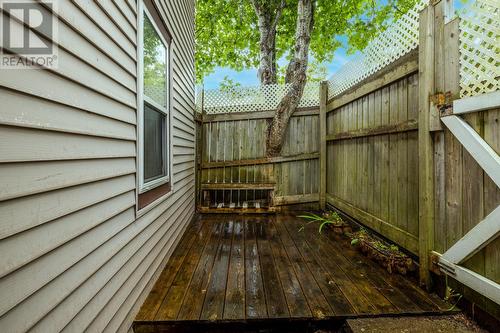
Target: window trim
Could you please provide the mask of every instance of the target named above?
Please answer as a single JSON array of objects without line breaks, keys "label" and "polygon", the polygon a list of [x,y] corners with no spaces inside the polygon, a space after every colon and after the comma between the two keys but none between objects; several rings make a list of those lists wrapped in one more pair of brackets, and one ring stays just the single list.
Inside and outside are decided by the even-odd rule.
[{"label": "window trim", "polygon": [[[150,12],[156,8],[148,8],[145,0],[140,0],[138,3],[138,12],[137,19],[138,23],[137,38],[137,142],[136,146],[137,154],[137,158],[136,162],[137,168],[137,210],[143,211],[150,206],[157,206],[153,203],[173,192],[171,171],[173,167],[172,130],[172,114],[171,110],[172,100],[172,91],[171,84],[172,70],[171,66],[172,62],[172,41],[169,35],[164,37],[164,32],[169,30],[159,28],[154,16]],[[160,38],[166,49],[166,107],[163,107],[144,94],[144,59],[143,55],[144,47],[143,43],[144,31],[144,18],[146,15]],[[166,159],[166,171],[167,175],[149,182],[144,183],[144,112],[145,114],[144,105],[146,103],[155,110],[165,115]],[[140,197],[150,191],[160,188],[161,187],[165,189],[155,200],[144,207],[139,206]]]}]

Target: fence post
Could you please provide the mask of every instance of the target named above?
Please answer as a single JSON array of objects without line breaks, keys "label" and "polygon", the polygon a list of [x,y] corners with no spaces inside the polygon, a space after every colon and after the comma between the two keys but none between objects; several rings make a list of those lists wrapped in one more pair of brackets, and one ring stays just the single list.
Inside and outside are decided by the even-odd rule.
[{"label": "fence post", "polygon": [[320,158],[319,160],[320,164],[319,187],[319,199],[320,209],[326,209],[327,166],[327,148],[326,135],[327,129],[326,118],[328,98],[328,81],[322,81],[320,85],[319,97],[320,97],[319,103],[320,103],[319,125],[320,131]]},{"label": "fence post", "polygon": [[[456,212],[461,210],[461,205],[449,205],[448,202],[460,202],[461,191],[447,189],[450,184],[455,184],[457,177],[453,175],[454,170],[462,167],[457,165],[450,165],[450,159],[459,160],[461,156],[457,149],[450,148],[457,146],[451,133],[445,128],[440,119],[440,110],[435,106],[432,113],[431,131],[434,130],[433,137],[434,141],[434,159],[435,209],[434,248],[429,250],[441,253],[446,249],[446,238],[442,237],[447,234],[447,221],[456,219]],[[434,75],[435,93],[443,93],[445,98],[444,103],[449,103],[454,99],[459,98],[459,67],[458,18],[454,18],[453,0],[442,0],[434,4],[434,40],[435,48]],[[436,263],[433,263],[434,269]]]},{"label": "fence post", "polygon": [[204,129],[204,125],[203,121],[205,113],[204,102],[204,88],[202,88],[201,95],[201,113],[198,118],[197,127],[196,147],[195,176],[195,201],[196,209],[201,206],[202,196],[201,186],[202,170],[201,168],[203,156],[203,147]]},{"label": "fence post", "polygon": [[433,154],[434,152],[433,141],[430,130],[432,109],[430,97],[434,92],[435,88],[434,75],[434,6],[430,4],[420,12],[419,33],[419,83],[418,142],[419,188],[419,254],[420,272],[419,270],[420,283],[429,289],[431,287],[430,266],[429,253],[433,249],[434,233],[434,165]]}]

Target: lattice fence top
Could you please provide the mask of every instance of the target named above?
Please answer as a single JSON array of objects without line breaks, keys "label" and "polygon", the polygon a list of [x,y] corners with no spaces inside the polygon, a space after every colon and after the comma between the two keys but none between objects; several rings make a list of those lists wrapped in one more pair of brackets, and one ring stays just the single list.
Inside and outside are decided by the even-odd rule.
[{"label": "lattice fence top", "polygon": [[144,88],[144,94],[148,97],[150,98],[159,105],[162,106],[166,106],[166,91],[164,87],[159,86],[155,86],[145,85]]},{"label": "lattice fence top", "polygon": [[[476,0],[460,11],[460,78],[461,98],[498,90],[500,86],[500,0]],[[339,95],[353,87],[360,82],[418,47],[419,40],[419,12],[428,5],[429,0],[419,0],[416,5],[396,21],[376,38],[370,42],[366,48],[338,71],[328,79],[329,93],[329,99]],[[289,85],[272,85],[248,87],[237,87],[207,90],[202,95],[202,90],[197,89],[196,110],[201,113],[202,103],[205,112],[210,114],[219,113],[259,111],[275,109],[287,90]],[[299,107],[314,107],[319,105],[319,83],[307,83]]]},{"label": "lattice fence top", "polygon": [[199,85],[197,85],[195,91],[195,112],[201,113],[202,112],[203,102],[202,96],[203,92],[203,86]]},{"label": "lattice fence top", "polygon": [[500,69],[500,0],[476,0],[460,12],[460,22],[459,26],[460,32],[460,79],[461,97],[472,96],[497,90],[499,89]]},{"label": "lattice fence top", "polygon": [[332,75],[328,82],[329,99],[339,95],[351,88],[366,78],[418,47],[419,29],[419,12],[428,4],[429,0],[420,0],[417,4],[372,41],[368,45],[359,55],[355,56],[353,60],[344,65],[339,71]]},{"label": "lattice fence top", "polygon": [[[242,112],[263,111],[276,109],[280,101],[289,89],[290,85],[280,84],[271,85],[243,87],[234,87],[222,89],[215,89],[205,90],[203,94],[203,98],[201,98],[201,90],[197,94],[197,106],[201,104],[201,99],[203,99],[203,111],[208,114]],[[319,83],[307,83],[301,100],[298,107],[314,107],[319,106]]]}]

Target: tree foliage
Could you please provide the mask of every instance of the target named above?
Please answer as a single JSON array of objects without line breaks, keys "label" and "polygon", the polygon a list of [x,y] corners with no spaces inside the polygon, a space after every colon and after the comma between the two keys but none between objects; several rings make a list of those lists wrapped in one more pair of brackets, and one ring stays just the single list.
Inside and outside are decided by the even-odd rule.
[{"label": "tree foliage", "polygon": [[[216,66],[227,67],[237,70],[259,67],[259,32],[255,10],[251,0],[197,0],[196,17],[196,73],[198,82],[202,82],[204,77],[214,71]],[[348,52],[352,52],[364,48],[369,41],[380,32],[384,30],[388,23],[400,16],[413,6],[416,0],[385,0],[380,3],[374,0],[317,0],[315,4],[314,25],[311,36],[310,51],[313,60],[308,71],[309,79],[317,80],[323,78],[324,70],[319,64],[332,61],[335,50],[342,46],[338,36],[346,36]],[[276,59],[286,58],[288,61],[293,55],[292,49],[294,45],[297,14],[297,0],[285,0],[286,4],[278,21],[275,45],[276,51]],[[277,81],[282,81],[285,68],[278,68],[279,77]],[[255,0],[268,3],[274,0]]]}]

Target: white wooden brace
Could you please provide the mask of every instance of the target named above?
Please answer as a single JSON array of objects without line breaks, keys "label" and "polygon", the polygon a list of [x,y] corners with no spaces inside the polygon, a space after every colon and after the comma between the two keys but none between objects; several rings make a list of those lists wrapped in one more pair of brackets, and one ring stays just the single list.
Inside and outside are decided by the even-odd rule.
[{"label": "white wooden brace", "polygon": [[492,109],[500,107],[500,89],[498,91],[487,93],[480,95],[460,99],[453,101],[453,114],[455,115],[468,113],[475,112]]},{"label": "white wooden brace", "polygon": [[483,248],[489,243],[497,237],[500,232],[500,206],[499,206],[484,219],[459,240],[443,254],[442,258],[454,264],[459,264],[465,261]]},{"label": "white wooden brace", "polygon": [[452,115],[440,118],[443,122],[464,147],[495,183],[500,188],[500,158],[496,152],[487,144],[475,130],[462,119],[460,117]]},{"label": "white wooden brace", "polygon": [[499,284],[480,275],[470,270],[454,264],[441,257],[439,261],[439,266],[441,266],[443,272],[451,276],[458,281],[467,286],[498,304],[500,304],[500,286]]}]

